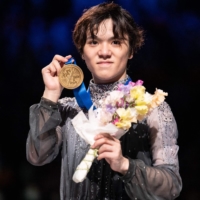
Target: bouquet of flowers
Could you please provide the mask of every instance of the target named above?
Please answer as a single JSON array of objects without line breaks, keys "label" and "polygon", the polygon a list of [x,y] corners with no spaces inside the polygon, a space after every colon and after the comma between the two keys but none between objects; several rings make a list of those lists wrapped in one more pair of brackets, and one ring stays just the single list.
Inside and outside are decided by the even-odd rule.
[{"label": "bouquet of flowers", "polygon": [[[94,110],[92,105],[88,113],[88,120],[82,112],[79,112],[77,116],[72,120],[72,124],[79,135],[87,142],[91,145],[94,143],[94,136],[99,133],[108,133],[115,137],[119,139],[123,135],[126,133],[131,126],[131,123],[136,123],[144,119],[152,110],[163,102],[168,94],[157,88],[153,95],[147,92],[143,85],[143,81],[139,80],[135,83],[133,82],[129,82],[128,85],[119,84],[117,90],[112,91],[105,99],[100,100],[101,107]],[[97,156],[97,150],[91,148],[78,166],[74,174],[72,179],[76,182],[82,182],[85,178],[91,166],[93,161]]]}]

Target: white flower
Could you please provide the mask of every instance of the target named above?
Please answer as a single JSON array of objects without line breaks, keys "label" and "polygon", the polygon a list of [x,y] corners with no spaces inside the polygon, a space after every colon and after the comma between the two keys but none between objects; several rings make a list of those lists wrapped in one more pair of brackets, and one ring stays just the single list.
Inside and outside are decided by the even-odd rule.
[{"label": "white flower", "polygon": [[112,91],[109,96],[107,96],[104,102],[104,103],[108,105],[109,104],[113,106],[117,105],[116,104],[116,102],[118,102],[124,95],[125,94],[121,91],[119,91],[115,90],[117,91]]},{"label": "white flower", "polygon": [[151,94],[147,92],[144,94],[144,101],[148,104],[150,104],[152,102],[152,98],[153,98]]},{"label": "white flower", "polygon": [[137,116],[138,114],[136,109],[132,107],[133,108],[130,108],[131,115],[135,122],[136,120],[137,122],[136,118],[137,120]]},{"label": "white flower", "polygon": [[97,119],[98,119],[100,124],[103,125],[105,125],[111,121],[112,119],[113,114],[106,111],[105,108],[98,108],[98,112]]},{"label": "white flower", "polygon": [[126,102],[130,103],[134,101],[134,100],[130,95],[129,93],[127,96],[126,94]]}]

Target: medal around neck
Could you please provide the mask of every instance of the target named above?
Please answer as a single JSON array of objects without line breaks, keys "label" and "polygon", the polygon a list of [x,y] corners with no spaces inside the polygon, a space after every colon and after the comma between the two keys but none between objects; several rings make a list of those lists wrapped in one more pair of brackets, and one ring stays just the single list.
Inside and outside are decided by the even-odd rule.
[{"label": "medal around neck", "polygon": [[84,76],[82,71],[81,68],[74,64],[65,64],[62,68],[58,76],[59,77],[59,81],[62,86],[67,89],[74,89],[80,86],[83,81]]}]

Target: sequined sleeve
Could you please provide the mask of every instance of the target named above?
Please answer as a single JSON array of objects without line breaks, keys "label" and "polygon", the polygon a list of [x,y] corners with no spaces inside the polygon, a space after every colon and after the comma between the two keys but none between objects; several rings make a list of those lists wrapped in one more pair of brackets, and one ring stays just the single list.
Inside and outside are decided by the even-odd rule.
[{"label": "sequined sleeve", "polygon": [[57,155],[59,151],[59,146],[61,145],[62,137],[61,131],[59,125],[61,121],[61,117],[59,112],[58,109],[58,105],[46,99],[42,98],[39,104],[36,104],[30,107],[30,112],[29,121],[30,129],[27,140],[26,149],[27,160],[32,164],[35,165],[43,165],[52,161]]},{"label": "sequined sleeve", "polygon": [[125,184],[125,188],[127,193],[132,199],[159,200],[170,200],[174,199],[179,195],[182,188],[182,182],[181,178],[179,174],[178,151],[177,140],[178,134],[176,122],[169,106],[165,101],[159,107],[155,108],[152,112],[148,117],[147,122],[149,126],[150,130],[150,140],[151,148],[153,165],[148,167],[142,160],[138,159],[133,160],[129,158],[129,169],[126,175],[122,179]]}]

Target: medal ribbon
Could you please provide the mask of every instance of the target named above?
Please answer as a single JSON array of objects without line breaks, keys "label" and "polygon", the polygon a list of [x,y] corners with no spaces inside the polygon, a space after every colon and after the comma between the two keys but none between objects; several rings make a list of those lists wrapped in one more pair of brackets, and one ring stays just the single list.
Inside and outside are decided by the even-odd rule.
[{"label": "medal ribbon", "polygon": [[[83,82],[81,85],[73,90],[74,95],[79,106],[79,107],[83,108],[87,108],[85,109],[89,110],[93,103],[91,99],[91,97],[89,89],[87,91]],[[76,62],[74,58],[70,58],[65,64],[67,65],[68,64],[75,64],[76,66]],[[123,84],[125,85],[129,85],[128,84],[131,80],[130,76],[127,81]]]},{"label": "medal ribbon", "polygon": [[[73,90],[74,95],[79,106],[79,107],[88,109],[89,111],[89,109],[92,105],[93,104],[91,99],[90,92],[88,91],[86,91],[85,85],[83,82],[81,85]],[[65,64],[67,65],[68,64],[75,64],[76,66],[76,62],[74,58],[70,58]]]}]

